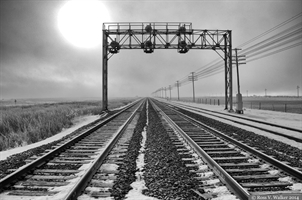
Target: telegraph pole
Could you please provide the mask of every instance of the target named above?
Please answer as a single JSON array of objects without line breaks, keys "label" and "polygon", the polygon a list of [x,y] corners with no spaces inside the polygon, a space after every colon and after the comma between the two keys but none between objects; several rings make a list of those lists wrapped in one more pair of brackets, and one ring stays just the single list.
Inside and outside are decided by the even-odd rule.
[{"label": "telegraph pole", "polygon": [[164,98],[164,90],[162,86],[161,91],[161,97]]},{"label": "telegraph pole", "polygon": [[193,91],[193,102],[195,102],[195,94],[194,81],[197,81],[197,78],[194,74],[194,72],[191,72],[192,75],[188,77],[189,81],[192,81]]},{"label": "telegraph pole", "polygon": [[178,97],[178,102],[179,100],[179,81],[177,81],[176,86],[177,84]]},{"label": "telegraph pole", "polygon": [[299,88],[301,87],[297,86],[297,96],[299,99]]},{"label": "telegraph pole", "polygon": [[166,87],[164,88],[165,92],[165,100],[167,98],[166,89]]},{"label": "telegraph pole", "polygon": [[171,99],[171,85],[169,85],[170,95],[170,101]]},{"label": "telegraph pole", "polygon": [[195,102],[195,94],[194,81],[194,72],[192,72],[192,78],[193,92],[193,102]]},{"label": "telegraph pole", "polygon": [[246,60],[245,55],[242,55],[238,56],[238,50],[242,50],[237,48],[236,48],[234,49],[235,51],[236,66],[237,72],[237,80],[238,94],[236,96],[237,101],[237,105],[236,112],[242,114],[243,114],[243,109],[242,94],[240,93],[240,89],[239,72],[239,65],[242,64],[247,64],[244,62],[238,62],[240,61],[244,61]]}]

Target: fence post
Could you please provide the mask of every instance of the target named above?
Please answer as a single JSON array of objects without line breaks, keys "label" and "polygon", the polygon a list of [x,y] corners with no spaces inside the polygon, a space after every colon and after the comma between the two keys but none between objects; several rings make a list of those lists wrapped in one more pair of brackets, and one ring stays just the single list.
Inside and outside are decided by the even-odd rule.
[{"label": "fence post", "polygon": [[214,106],[215,104],[215,98],[214,100]]},{"label": "fence post", "polygon": [[218,107],[220,104],[220,102],[218,98]]}]

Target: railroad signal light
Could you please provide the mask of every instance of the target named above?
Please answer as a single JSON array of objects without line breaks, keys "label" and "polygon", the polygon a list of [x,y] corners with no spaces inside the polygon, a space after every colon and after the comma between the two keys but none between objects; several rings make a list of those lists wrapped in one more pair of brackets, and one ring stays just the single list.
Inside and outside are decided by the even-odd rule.
[{"label": "railroad signal light", "polygon": [[185,49],[178,49],[178,53],[179,53],[183,54],[188,52],[188,48],[183,48]]},{"label": "railroad signal light", "polygon": [[144,52],[147,53],[153,53],[154,51],[152,42],[149,40],[145,42],[144,47]]},{"label": "railroad signal light", "polygon": [[186,31],[186,30],[185,26],[181,26],[180,28],[179,26],[179,32],[181,33],[185,33]]},{"label": "railroad signal light", "polygon": [[179,47],[178,52],[181,53],[187,53],[189,49],[188,50],[187,43],[183,40],[181,41],[180,41],[178,45]]},{"label": "railroad signal light", "polygon": [[147,33],[151,33],[152,31],[152,27],[150,23],[149,26],[148,24],[145,28],[145,30]]},{"label": "railroad signal light", "polygon": [[186,33],[186,29],[184,24],[183,26],[180,26],[176,34],[178,36],[182,35],[180,34],[185,34]]},{"label": "railroad signal light", "polygon": [[120,46],[118,42],[116,41],[112,41],[110,44],[109,51],[110,53],[115,54],[119,52],[120,48]]}]

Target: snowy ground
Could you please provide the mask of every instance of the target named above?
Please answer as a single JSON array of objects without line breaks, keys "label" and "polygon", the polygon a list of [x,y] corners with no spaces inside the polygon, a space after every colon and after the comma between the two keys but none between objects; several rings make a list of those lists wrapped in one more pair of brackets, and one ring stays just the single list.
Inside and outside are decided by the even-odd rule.
[{"label": "snowy ground", "polygon": [[[277,124],[294,128],[302,130],[302,116],[301,114],[289,113],[273,111],[265,110],[260,110],[254,109],[244,108],[244,114],[241,114],[233,113],[233,115],[240,115],[240,116],[260,121],[263,121],[275,124]],[[188,102],[174,101],[170,101],[174,103],[179,103],[196,107],[198,107],[215,111],[220,111],[218,112],[232,114],[225,110],[224,109],[224,104],[223,106],[204,104],[200,104]]]},{"label": "snowy ground", "polygon": [[61,132],[46,139],[42,141],[28,145],[15,148],[0,152],[0,160],[4,160],[8,157],[15,154],[20,153],[33,148],[58,140],[71,133],[83,126],[88,124],[100,118],[100,116],[98,115],[91,115],[89,116],[85,116],[79,117],[74,119],[73,123],[74,125],[69,128],[65,129]]},{"label": "snowy ground", "polygon": [[[260,121],[264,121],[270,123],[277,124],[302,130],[302,115],[300,114],[288,113],[272,111],[265,110],[245,109],[243,114],[231,113],[234,115],[240,115],[240,116]],[[257,134],[266,136],[267,137],[290,145],[298,148],[302,150],[302,143],[297,142],[280,136],[262,131],[258,129],[242,125],[222,119],[205,114],[205,116],[209,117],[222,122],[253,132]],[[178,103],[206,109],[214,111],[218,111],[218,112],[232,114],[228,112],[229,111],[224,110],[224,106],[213,105],[205,104],[199,104],[190,102],[172,101],[170,103]],[[281,133],[291,135],[295,137],[302,137],[302,133],[295,132],[291,131],[286,131],[286,133],[283,129]],[[268,125],[258,125],[256,126],[262,126],[268,129]],[[162,101],[167,102],[166,100],[158,99]],[[276,131],[277,128],[270,128]],[[223,116],[227,118],[229,117]]]}]

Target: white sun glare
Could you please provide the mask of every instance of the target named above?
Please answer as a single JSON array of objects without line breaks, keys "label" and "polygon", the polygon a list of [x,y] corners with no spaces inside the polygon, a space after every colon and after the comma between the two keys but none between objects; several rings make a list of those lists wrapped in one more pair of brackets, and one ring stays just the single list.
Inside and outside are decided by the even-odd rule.
[{"label": "white sun glare", "polygon": [[66,40],[74,45],[78,47],[89,48],[97,46],[101,44],[102,34],[102,23],[109,21],[109,14],[105,6],[100,2],[96,0],[73,0],[68,2],[59,10],[58,17],[58,26],[60,31],[63,35]]}]

